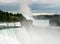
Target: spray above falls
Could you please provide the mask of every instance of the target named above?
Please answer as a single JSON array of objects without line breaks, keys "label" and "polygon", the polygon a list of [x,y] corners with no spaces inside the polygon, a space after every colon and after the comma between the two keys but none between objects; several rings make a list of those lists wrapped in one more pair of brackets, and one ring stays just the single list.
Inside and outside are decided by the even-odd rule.
[{"label": "spray above falls", "polygon": [[31,9],[29,7],[30,2],[31,4],[31,0],[20,0],[20,11],[27,20],[33,20],[32,16],[31,18],[32,14]]}]

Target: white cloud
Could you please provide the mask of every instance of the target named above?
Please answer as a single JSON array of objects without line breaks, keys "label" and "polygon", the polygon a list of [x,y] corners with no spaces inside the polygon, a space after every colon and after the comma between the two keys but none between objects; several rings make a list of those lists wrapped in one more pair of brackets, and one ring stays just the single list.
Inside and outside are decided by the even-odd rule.
[{"label": "white cloud", "polygon": [[20,1],[22,2],[23,1],[24,2],[31,3],[31,0],[4,0],[0,0],[0,3],[20,3]]},{"label": "white cloud", "polygon": [[1,4],[11,3],[15,3],[19,1],[17,0],[0,0],[0,4],[3,3]]},{"label": "white cloud", "polygon": [[[32,0],[32,4],[33,2],[38,3],[49,4],[56,4],[60,3],[60,0]],[[0,0],[0,3],[13,3],[14,2],[15,3],[23,0]],[[25,0],[29,3],[31,0]]]},{"label": "white cloud", "polygon": [[32,0],[32,2],[40,3],[47,4],[59,4],[60,2],[60,0]]}]

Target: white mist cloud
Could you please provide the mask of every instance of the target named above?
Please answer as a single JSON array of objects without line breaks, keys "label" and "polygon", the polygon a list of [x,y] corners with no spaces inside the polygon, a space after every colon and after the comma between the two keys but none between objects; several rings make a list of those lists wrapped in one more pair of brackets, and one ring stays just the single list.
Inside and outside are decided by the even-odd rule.
[{"label": "white mist cloud", "polygon": [[30,10],[29,4],[31,4],[31,0],[19,0],[20,4],[20,11],[23,15],[24,16],[25,16],[27,20],[28,20],[32,19],[30,20],[34,19],[30,16],[32,16],[31,8]]}]

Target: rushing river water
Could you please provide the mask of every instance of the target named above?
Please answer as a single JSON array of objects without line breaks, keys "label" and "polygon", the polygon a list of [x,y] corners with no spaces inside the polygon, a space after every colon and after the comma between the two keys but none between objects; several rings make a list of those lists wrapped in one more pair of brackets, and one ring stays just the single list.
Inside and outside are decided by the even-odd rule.
[{"label": "rushing river water", "polygon": [[0,31],[0,44],[60,44],[60,27],[54,26],[50,26],[49,24],[49,20],[37,20],[32,23],[34,24],[30,26],[26,26],[28,25],[21,27],[23,28],[11,28],[7,29],[9,28],[1,30]]}]

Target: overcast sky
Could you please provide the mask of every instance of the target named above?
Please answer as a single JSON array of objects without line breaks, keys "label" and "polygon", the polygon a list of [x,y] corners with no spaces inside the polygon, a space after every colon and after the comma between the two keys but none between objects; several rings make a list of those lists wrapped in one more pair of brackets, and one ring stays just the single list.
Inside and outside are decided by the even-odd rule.
[{"label": "overcast sky", "polygon": [[[60,13],[60,0],[33,0],[29,3],[32,3],[28,6],[31,8],[32,12],[45,12],[46,13],[47,12],[52,13],[50,12],[55,13]],[[0,9],[4,11],[18,11],[20,9],[20,5],[19,2],[20,4],[19,0],[0,0]],[[28,1],[29,0],[27,0],[27,1]]]}]

